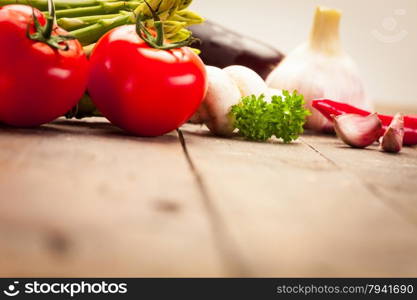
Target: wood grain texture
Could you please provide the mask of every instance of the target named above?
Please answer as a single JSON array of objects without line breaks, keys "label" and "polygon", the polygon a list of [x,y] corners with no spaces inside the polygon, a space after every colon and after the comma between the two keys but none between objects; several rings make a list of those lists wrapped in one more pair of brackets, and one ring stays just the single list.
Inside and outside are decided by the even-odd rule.
[{"label": "wood grain texture", "polygon": [[38,129],[14,129],[0,126],[0,276],[318,276],[417,276],[417,231],[416,192],[417,148],[407,148],[399,155],[388,155],[375,149],[355,150],[345,147],[333,137],[305,135],[296,143],[284,145],[276,141],[268,143],[252,143],[236,139],[222,139],[211,136],[205,128],[192,125],[182,126],[183,144],[180,135],[172,133],[160,138],[148,139],[128,136],[101,119],[90,119],[86,121],[67,121],[62,119]]},{"label": "wood grain texture", "polygon": [[53,124],[30,130],[0,128],[0,276],[222,276],[224,272],[203,205],[176,133],[153,139],[145,139],[127,136],[106,122],[73,122],[61,120]]},{"label": "wood grain texture", "polygon": [[[388,169],[399,161],[415,165],[416,150],[409,148],[399,157],[384,156],[384,161],[379,159],[383,154],[364,150],[354,154],[350,148],[340,147],[340,143],[333,137],[304,136],[301,141],[288,145],[278,143],[254,143],[210,137],[204,128],[189,127],[184,129],[186,141],[192,158],[204,177],[212,198],[240,250],[247,269],[252,276],[417,276],[417,225],[409,219],[417,220],[417,216],[405,216],[405,207],[393,208],[367,187],[363,177],[375,176],[384,181],[377,166]],[[417,186],[409,185],[400,192],[414,196]],[[349,171],[361,165],[357,172],[368,171],[360,177]],[[386,189],[394,194],[398,188],[387,184]],[[398,174],[399,179],[413,174],[411,172]],[[317,150],[334,154],[330,159]],[[308,145],[315,144],[316,150]],[[404,209],[404,214],[397,212]]]},{"label": "wood grain texture", "polygon": [[325,136],[306,135],[303,140],[322,155],[332,161],[341,169],[347,173],[356,177],[362,184],[367,189],[377,198],[406,219],[417,226],[417,195],[416,191],[417,175],[417,148],[404,147],[400,154],[391,154],[380,151],[378,146],[374,145],[365,149],[354,149],[331,137]]}]

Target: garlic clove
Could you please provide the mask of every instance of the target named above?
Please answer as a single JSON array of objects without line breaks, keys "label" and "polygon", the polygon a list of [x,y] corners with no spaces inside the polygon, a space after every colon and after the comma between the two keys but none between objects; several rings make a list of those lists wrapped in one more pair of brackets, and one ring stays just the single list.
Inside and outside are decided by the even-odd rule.
[{"label": "garlic clove", "polygon": [[337,134],[339,138],[347,144],[353,147],[358,148],[364,148],[374,143],[380,137],[382,128],[382,123],[378,117],[376,113],[365,117],[360,115],[352,114],[346,114],[334,117],[334,127]]},{"label": "garlic clove", "polygon": [[394,117],[391,123],[384,134],[380,140],[380,147],[382,151],[393,153],[397,153],[401,151],[403,143],[404,135],[404,119],[403,115],[398,113]]}]

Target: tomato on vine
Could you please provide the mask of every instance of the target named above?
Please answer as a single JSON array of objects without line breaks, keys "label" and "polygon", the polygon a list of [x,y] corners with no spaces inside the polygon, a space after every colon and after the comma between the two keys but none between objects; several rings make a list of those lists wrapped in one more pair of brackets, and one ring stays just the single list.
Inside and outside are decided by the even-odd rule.
[{"label": "tomato on vine", "polygon": [[104,116],[117,126],[131,133],[142,136],[159,136],[176,129],[188,120],[199,107],[204,97],[207,87],[207,81],[205,67],[202,61],[188,46],[193,40],[189,39],[180,43],[166,44],[164,39],[163,24],[149,5],[154,19],[155,32],[151,32],[143,26],[143,15],[138,16],[136,25],[126,25],[114,29],[102,37],[97,44],[90,58],[91,72],[88,89],[93,102]]},{"label": "tomato on vine", "polygon": [[0,8],[0,122],[15,126],[26,127],[37,126],[51,121],[64,114],[74,106],[84,93],[88,80],[88,61],[79,42],[68,35],[66,31],[55,25],[55,10],[52,0],[48,0],[49,10],[47,18],[38,10],[26,5],[7,5]]}]

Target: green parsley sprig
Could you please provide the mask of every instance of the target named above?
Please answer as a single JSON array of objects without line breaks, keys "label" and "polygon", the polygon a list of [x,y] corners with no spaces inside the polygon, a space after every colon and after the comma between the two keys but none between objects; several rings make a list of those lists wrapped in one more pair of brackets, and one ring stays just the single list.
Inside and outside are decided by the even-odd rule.
[{"label": "green parsley sprig", "polygon": [[297,93],[296,91],[291,94],[287,91],[283,91],[283,96],[273,96],[270,102],[266,102],[264,94],[258,97],[254,95],[242,98],[240,102],[231,108],[231,115],[235,118],[234,126],[238,129],[238,133],[246,139],[258,141],[265,141],[274,136],[277,138],[282,139],[284,143],[288,143],[298,138],[303,132],[303,126],[306,121],[306,117],[311,114],[304,106],[305,104],[303,95]]}]

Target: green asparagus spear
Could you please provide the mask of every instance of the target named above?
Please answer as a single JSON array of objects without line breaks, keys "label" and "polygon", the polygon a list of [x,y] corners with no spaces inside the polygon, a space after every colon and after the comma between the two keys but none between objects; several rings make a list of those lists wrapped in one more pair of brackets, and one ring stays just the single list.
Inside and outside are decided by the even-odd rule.
[{"label": "green asparagus spear", "polygon": [[87,16],[75,18],[61,18],[57,20],[58,25],[64,29],[68,31],[70,31],[78,29],[89,26],[99,22],[101,20],[114,18],[120,15],[118,14],[104,14],[106,15],[101,15]]},{"label": "green asparagus spear", "polygon": [[[98,4],[100,2],[97,0],[55,0],[54,2],[56,10],[57,9],[66,9],[70,8],[79,7],[93,6]],[[48,5],[47,0],[0,0],[0,6],[11,4],[17,4],[30,5],[40,10],[47,11],[48,7]],[[113,0],[108,0],[111,1]]]}]

